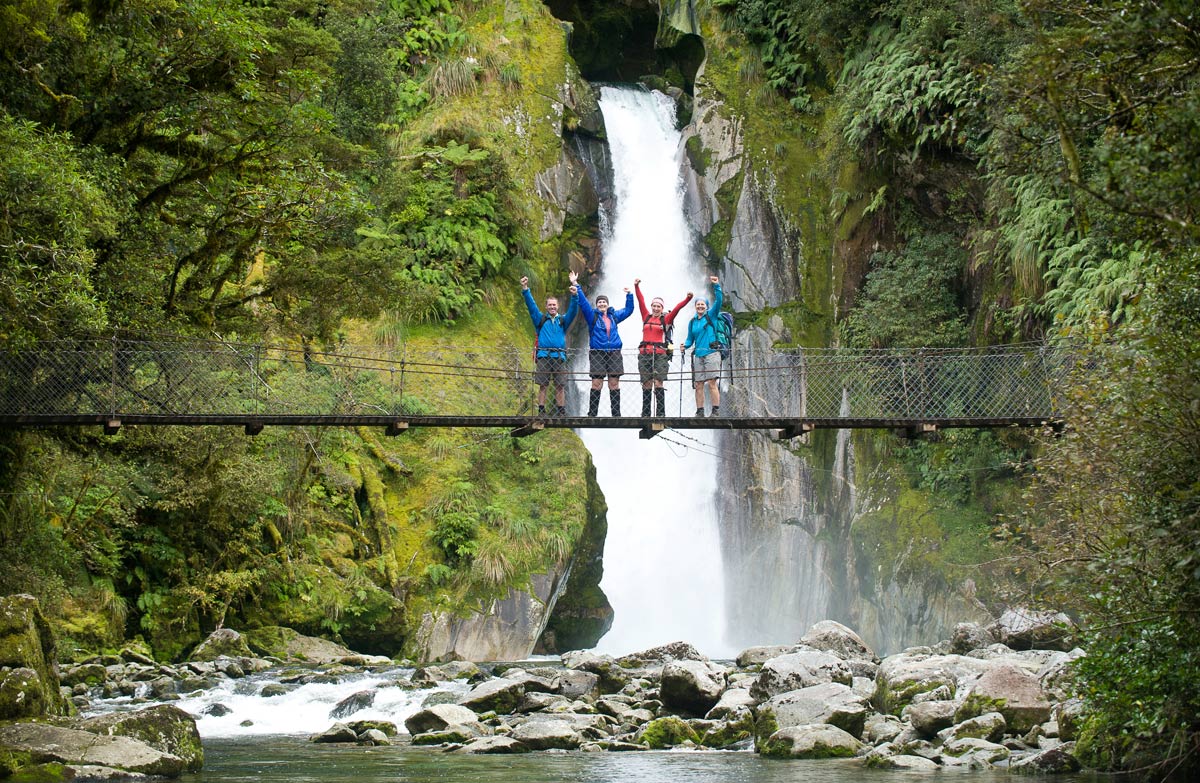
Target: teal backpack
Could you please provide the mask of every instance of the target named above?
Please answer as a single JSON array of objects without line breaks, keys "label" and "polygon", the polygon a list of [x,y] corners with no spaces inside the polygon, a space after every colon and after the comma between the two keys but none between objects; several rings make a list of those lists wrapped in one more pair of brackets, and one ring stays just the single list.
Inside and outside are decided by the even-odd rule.
[{"label": "teal backpack", "polygon": [[710,316],[709,319],[713,326],[718,341],[722,346],[719,351],[723,361],[729,361],[734,333],[734,320],[732,315],[728,312],[722,310],[715,321]]}]

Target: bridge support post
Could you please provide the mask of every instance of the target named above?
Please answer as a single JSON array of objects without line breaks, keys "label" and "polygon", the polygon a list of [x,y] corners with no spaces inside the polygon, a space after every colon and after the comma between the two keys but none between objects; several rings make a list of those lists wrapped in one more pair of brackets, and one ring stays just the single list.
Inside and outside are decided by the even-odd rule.
[{"label": "bridge support post", "polygon": [[545,422],[541,421],[532,421],[522,426],[514,429],[510,431],[510,436],[516,438],[522,438],[536,433],[542,431],[545,427]]},{"label": "bridge support post", "polygon": [[789,440],[799,436],[804,436],[816,429],[812,423],[804,422],[798,425],[789,425],[777,431],[777,440]]},{"label": "bridge support post", "polygon": [[900,434],[903,437],[909,439],[916,439],[924,435],[936,433],[938,430],[938,425],[931,423],[922,423],[918,425],[903,428]]},{"label": "bridge support post", "polygon": [[407,421],[392,421],[387,424],[385,430],[385,436],[397,436],[404,433],[408,430],[409,424]]},{"label": "bridge support post", "polygon": [[642,427],[639,431],[639,439],[646,440],[650,439],[654,437],[665,429],[665,424],[658,422],[654,422]]},{"label": "bridge support post", "polygon": [[111,418],[104,422],[103,427],[104,434],[109,435],[115,435],[120,429],[122,425],[121,419]]},{"label": "bridge support post", "polygon": [[247,422],[244,426],[244,431],[247,436],[255,436],[261,432],[264,426],[262,422]]}]

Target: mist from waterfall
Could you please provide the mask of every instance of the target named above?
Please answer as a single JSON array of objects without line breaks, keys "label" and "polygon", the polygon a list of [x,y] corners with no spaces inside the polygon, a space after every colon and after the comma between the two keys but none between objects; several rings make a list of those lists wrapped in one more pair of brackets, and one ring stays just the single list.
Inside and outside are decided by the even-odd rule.
[{"label": "mist from waterfall", "polygon": [[[674,641],[688,641],[710,657],[727,657],[735,652],[725,640],[724,586],[716,504],[717,459],[711,431],[667,432],[645,441],[631,430],[585,429],[580,435],[593,456],[599,483],[609,507],[602,587],[615,612],[613,626],[596,647],[599,652],[623,654]],[[624,288],[632,289],[638,277],[648,307],[653,296],[662,296],[669,312],[691,290],[696,296],[711,296],[684,212],[681,164],[683,152],[672,100],[659,92],[604,86],[599,103],[604,116],[614,172],[615,214],[604,216],[602,277],[586,291],[592,302],[598,293],[606,294],[615,310],[624,307]],[[622,414],[637,415],[641,408],[641,390],[633,351],[641,340],[641,319],[635,300],[634,313],[619,328],[626,352],[622,391]],[[680,376],[683,366],[676,354],[666,386],[667,416],[694,413],[694,392]],[[675,341],[682,342],[694,310],[690,304],[676,318]],[[608,389],[602,395],[601,415],[609,414]]]}]

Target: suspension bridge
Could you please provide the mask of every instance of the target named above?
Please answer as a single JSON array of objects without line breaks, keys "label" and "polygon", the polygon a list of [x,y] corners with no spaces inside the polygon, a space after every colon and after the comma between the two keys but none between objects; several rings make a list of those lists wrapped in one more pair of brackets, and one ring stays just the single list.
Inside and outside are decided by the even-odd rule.
[{"label": "suspension bridge", "polygon": [[[537,415],[531,350],[480,348],[448,342],[435,348],[341,346],[325,349],[182,339],[111,339],[44,342],[25,350],[0,350],[0,426],[101,425],[111,434],[124,425],[235,425],[254,435],[267,425],[378,426],[393,436],[413,427],[506,427],[517,437],[549,428],[636,428],[644,439],[666,429],[773,429],[780,438],[792,438],[818,429],[885,428],[917,433],[946,428],[1056,425],[1060,418],[1055,396],[1071,366],[1064,353],[1040,343],[973,348],[871,350],[776,348],[741,339],[723,369],[721,416],[701,418],[685,415],[650,418],[625,414],[641,407],[636,351],[626,352],[622,416],[574,416],[589,387],[585,361],[568,361],[568,416]],[[665,386],[683,413],[695,410],[689,370],[677,355]]]}]

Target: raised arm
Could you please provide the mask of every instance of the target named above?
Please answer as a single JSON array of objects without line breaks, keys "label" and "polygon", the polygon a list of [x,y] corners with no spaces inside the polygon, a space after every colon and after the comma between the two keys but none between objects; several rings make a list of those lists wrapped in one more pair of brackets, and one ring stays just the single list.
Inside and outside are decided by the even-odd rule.
[{"label": "raised arm", "polygon": [[537,305],[528,287],[524,287],[522,292],[524,300],[532,322],[536,330],[542,319],[542,314]]},{"label": "raised arm", "polygon": [[649,312],[644,302],[643,294],[640,289],[640,279],[635,280],[634,291],[635,292],[640,313],[642,320],[644,321],[649,317]]},{"label": "raised arm", "polygon": [[675,318],[682,309],[693,299],[693,292],[688,292],[685,298],[672,309],[666,317],[665,322],[669,324],[673,324]]},{"label": "raised arm", "polygon": [[723,290],[716,275],[710,278],[712,283],[714,292],[714,298],[713,305],[710,311],[713,317],[720,313],[723,303]]},{"label": "raised arm", "polygon": [[632,293],[627,289],[625,289],[626,296],[626,300],[624,308],[613,315],[615,322],[620,323],[632,314],[634,307],[634,298]]},{"label": "raised arm", "polygon": [[575,300],[587,323],[590,329],[595,319],[594,311],[587,299],[587,297],[582,285],[578,284]]}]

